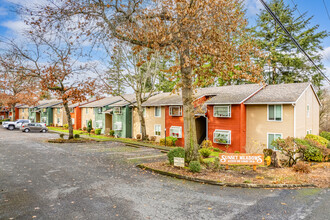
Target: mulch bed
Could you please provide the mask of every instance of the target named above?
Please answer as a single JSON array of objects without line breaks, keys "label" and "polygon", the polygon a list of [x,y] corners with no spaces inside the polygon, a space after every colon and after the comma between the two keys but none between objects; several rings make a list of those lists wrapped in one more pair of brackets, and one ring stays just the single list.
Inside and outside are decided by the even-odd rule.
[{"label": "mulch bed", "polygon": [[202,169],[201,173],[193,173],[187,168],[183,168],[175,167],[166,162],[157,162],[153,163],[148,163],[144,165],[153,169],[164,171],[170,173],[196,178],[203,179],[220,182],[233,183],[237,183],[266,184],[312,184],[318,187],[325,188],[330,188],[330,163],[320,163],[316,165],[311,166],[311,173],[306,174],[304,173],[296,173],[293,169],[288,167],[282,168],[262,167],[258,167],[256,172],[252,170],[252,167],[246,166],[230,166],[230,170],[225,170],[224,167],[217,171],[206,169]]},{"label": "mulch bed", "polygon": [[49,143],[84,143],[97,142],[97,141],[89,139],[81,138],[67,139],[61,138],[57,138],[59,139],[51,139],[46,141]]}]

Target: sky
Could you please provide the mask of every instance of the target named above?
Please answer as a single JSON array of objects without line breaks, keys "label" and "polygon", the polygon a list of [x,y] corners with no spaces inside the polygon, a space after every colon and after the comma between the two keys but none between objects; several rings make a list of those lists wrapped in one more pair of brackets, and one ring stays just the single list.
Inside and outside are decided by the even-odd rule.
[{"label": "sky", "polygon": [[[20,37],[19,33],[25,26],[24,22],[19,18],[13,10],[14,4],[33,5],[37,3],[43,2],[45,0],[0,0],[0,36],[8,38],[18,38]],[[325,30],[330,31],[330,0],[284,0],[285,4],[289,4],[293,7],[294,4],[296,4],[298,9],[301,13],[307,12],[307,17],[313,16],[310,26],[319,25],[319,30]],[[256,19],[259,12],[263,7],[259,1],[260,0],[244,0],[246,6],[247,12],[247,16],[251,25],[254,24]],[[326,69],[324,72],[330,79],[330,37],[327,37],[324,41],[322,45],[325,49],[321,52],[323,56],[323,63]],[[270,0],[265,0],[266,3],[270,2]],[[328,9],[329,15],[327,13],[326,8]],[[297,17],[299,14],[297,11]],[[324,2],[326,6],[325,8]]]}]

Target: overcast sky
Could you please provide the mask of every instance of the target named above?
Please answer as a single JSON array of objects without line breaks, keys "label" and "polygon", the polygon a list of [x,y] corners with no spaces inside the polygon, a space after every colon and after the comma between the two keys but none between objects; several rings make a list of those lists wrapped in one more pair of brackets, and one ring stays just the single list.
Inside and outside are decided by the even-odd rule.
[{"label": "overcast sky", "polygon": [[[19,33],[25,26],[24,22],[19,19],[16,14],[12,11],[13,3],[18,4],[34,5],[41,2],[45,0],[0,0],[0,35],[6,37],[10,38],[14,38],[19,37]],[[301,13],[307,12],[307,16],[314,16],[311,25],[320,25],[320,30],[326,30],[330,31],[330,18],[328,14],[324,5],[323,0],[283,0],[288,4],[292,5],[297,3],[298,9]],[[259,10],[263,7],[258,0],[243,0],[246,2],[247,14],[250,24],[254,24]],[[323,44],[324,50],[320,52],[323,54],[323,62],[326,68],[326,73],[329,78],[330,76],[330,36],[324,40]],[[330,1],[326,0],[325,2],[330,14]],[[270,1],[266,0],[266,3]]]}]

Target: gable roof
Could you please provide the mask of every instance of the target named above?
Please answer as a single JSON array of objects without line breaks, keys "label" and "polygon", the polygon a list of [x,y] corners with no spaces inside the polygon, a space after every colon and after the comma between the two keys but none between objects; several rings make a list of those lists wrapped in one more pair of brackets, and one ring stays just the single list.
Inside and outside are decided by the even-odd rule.
[{"label": "gable roof", "polygon": [[218,94],[207,101],[204,103],[208,105],[221,104],[240,104],[250,97],[252,95],[258,92],[263,87],[262,85],[254,84],[246,84],[242,85],[235,85],[218,87]]},{"label": "gable roof", "polygon": [[[197,89],[194,95],[195,99],[201,98],[205,96],[215,96],[204,103],[209,104],[238,104],[242,102],[250,96],[255,93],[263,87],[257,84],[246,84],[244,85],[236,85],[216,87],[201,88]],[[141,106],[157,106],[178,105],[182,105],[182,101],[181,92],[173,94],[169,93],[161,93],[150,98]]]},{"label": "gable roof", "polygon": [[103,107],[107,105],[109,105],[122,100],[122,98],[118,96],[113,96],[115,97],[107,97],[91,102],[80,106],[81,108],[92,107]]},{"label": "gable roof", "polygon": [[305,91],[310,85],[313,90],[313,91],[317,98],[318,100],[318,98],[313,87],[311,83],[307,82],[308,83],[298,83],[284,84],[268,85],[260,91],[245,102],[245,104],[286,104],[284,103],[290,104],[295,103],[299,98]]},{"label": "gable roof", "polygon": [[127,94],[122,96],[126,99],[124,99],[121,97],[120,96],[121,100],[118,102],[116,102],[108,106],[111,107],[121,107],[129,105],[132,103],[136,102],[136,95],[134,94]]},{"label": "gable roof", "polygon": [[62,105],[63,102],[59,100],[54,100],[56,101],[52,101],[44,105],[40,106],[40,108],[54,107],[55,106]]},{"label": "gable roof", "polygon": [[72,104],[69,105],[69,108],[73,108],[83,105],[93,102],[99,99],[96,98],[94,97],[92,98],[91,98],[85,101]]}]

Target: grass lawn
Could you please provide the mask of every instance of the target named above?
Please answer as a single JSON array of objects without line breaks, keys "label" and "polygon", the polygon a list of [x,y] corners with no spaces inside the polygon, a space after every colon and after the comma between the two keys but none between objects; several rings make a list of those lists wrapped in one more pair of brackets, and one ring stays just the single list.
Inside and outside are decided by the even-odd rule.
[{"label": "grass lawn", "polygon": [[[158,145],[155,143],[149,143],[138,141],[133,139],[125,138],[119,138],[111,137],[103,135],[98,135],[92,134],[89,136],[87,132],[79,130],[73,130],[74,135],[75,134],[84,135],[99,141],[114,141],[126,143],[131,144],[135,144],[142,145],[150,147],[156,147],[165,150],[169,150],[172,148]],[[54,131],[66,133],[69,133],[69,130],[61,127],[49,127],[47,128],[51,131]]]}]

